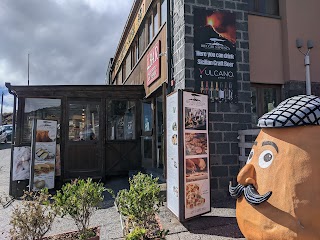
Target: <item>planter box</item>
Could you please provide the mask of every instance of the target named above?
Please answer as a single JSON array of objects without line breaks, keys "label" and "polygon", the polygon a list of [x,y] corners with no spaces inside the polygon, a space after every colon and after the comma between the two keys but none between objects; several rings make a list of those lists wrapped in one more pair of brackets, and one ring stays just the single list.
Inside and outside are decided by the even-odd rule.
[{"label": "planter box", "polygon": [[[74,232],[70,232],[59,234],[46,237],[43,238],[43,240],[65,240],[78,239],[77,237],[79,232],[77,231],[72,231]],[[86,239],[89,240],[100,240],[100,227],[91,228],[96,232],[96,236]]]}]

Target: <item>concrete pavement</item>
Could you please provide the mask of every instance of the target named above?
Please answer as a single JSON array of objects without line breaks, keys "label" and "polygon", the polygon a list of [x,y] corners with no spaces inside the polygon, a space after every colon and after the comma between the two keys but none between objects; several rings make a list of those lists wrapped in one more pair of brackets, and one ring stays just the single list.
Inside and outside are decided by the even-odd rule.
[{"label": "concrete pavement", "polygon": [[[191,240],[196,239],[210,239],[215,240],[238,239],[243,239],[236,222],[234,204],[227,201],[227,207],[213,207],[211,213],[202,216],[182,224],[180,223],[166,207],[162,207],[159,216],[164,229],[169,229],[168,240],[185,239]],[[112,239],[123,239],[120,221],[120,217],[114,205],[111,197],[106,192],[105,200],[101,209],[98,210],[92,218],[91,225],[96,226],[101,225],[101,239],[107,240]],[[0,144],[0,191],[7,195],[9,190],[10,162],[10,144]],[[21,203],[16,199],[9,207],[5,208],[0,207],[0,239],[9,239],[10,217],[13,207]],[[70,218],[57,218],[54,223],[52,229],[47,235],[52,235],[59,233],[76,230],[76,227]],[[115,178],[107,182],[106,187],[112,188],[116,191],[120,189],[128,187],[128,182],[126,178]]]}]

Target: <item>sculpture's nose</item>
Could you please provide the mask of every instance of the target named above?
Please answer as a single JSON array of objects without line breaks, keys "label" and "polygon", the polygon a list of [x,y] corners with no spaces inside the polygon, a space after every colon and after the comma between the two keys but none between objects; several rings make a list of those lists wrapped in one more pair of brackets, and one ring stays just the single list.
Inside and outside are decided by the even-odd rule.
[{"label": "sculpture's nose", "polygon": [[257,188],[256,183],[256,174],[254,166],[251,164],[246,164],[240,171],[237,177],[237,182],[242,185],[245,186],[252,184],[255,188]]}]

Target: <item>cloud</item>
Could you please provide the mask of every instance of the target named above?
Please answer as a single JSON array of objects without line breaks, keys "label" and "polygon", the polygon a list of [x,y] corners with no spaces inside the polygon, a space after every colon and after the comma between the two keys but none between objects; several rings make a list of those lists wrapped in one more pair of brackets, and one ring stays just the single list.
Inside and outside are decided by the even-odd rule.
[{"label": "cloud", "polygon": [[4,87],[4,82],[9,82],[13,85],[27,85],[27,56],[30,52],[30,85],[46,85],[57,84],[61,85],[74,84],[104,84],[107,64],[110,58],[113,57],[133,2],[133,0],[120,1],[102,0],[49,0],[45,1],[39,0],[1,0],[0,5],[0,27],[1,31],[0,46],[0,86]]}]

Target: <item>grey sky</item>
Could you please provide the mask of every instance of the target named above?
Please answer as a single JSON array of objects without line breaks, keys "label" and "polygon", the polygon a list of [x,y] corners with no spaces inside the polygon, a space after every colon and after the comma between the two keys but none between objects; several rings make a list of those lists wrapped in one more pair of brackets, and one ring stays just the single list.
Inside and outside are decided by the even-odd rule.
[{"label": "grey sky", "polygon": [[133,0],[126,0],[120,1],[108,0],[0,0],[0,27],[1,31],[0,46],[0,91],[5,91],[5,97],[4,112],[12,111],[12,97],[8,95],[4,86],[4,82],[9,82],[13,85],[27,85],[27,56],[30,52],[30,85],[40,85],[55,84],[59,85],[74,84],[104,84],[107,63],[114,54],[132,5]]}]

